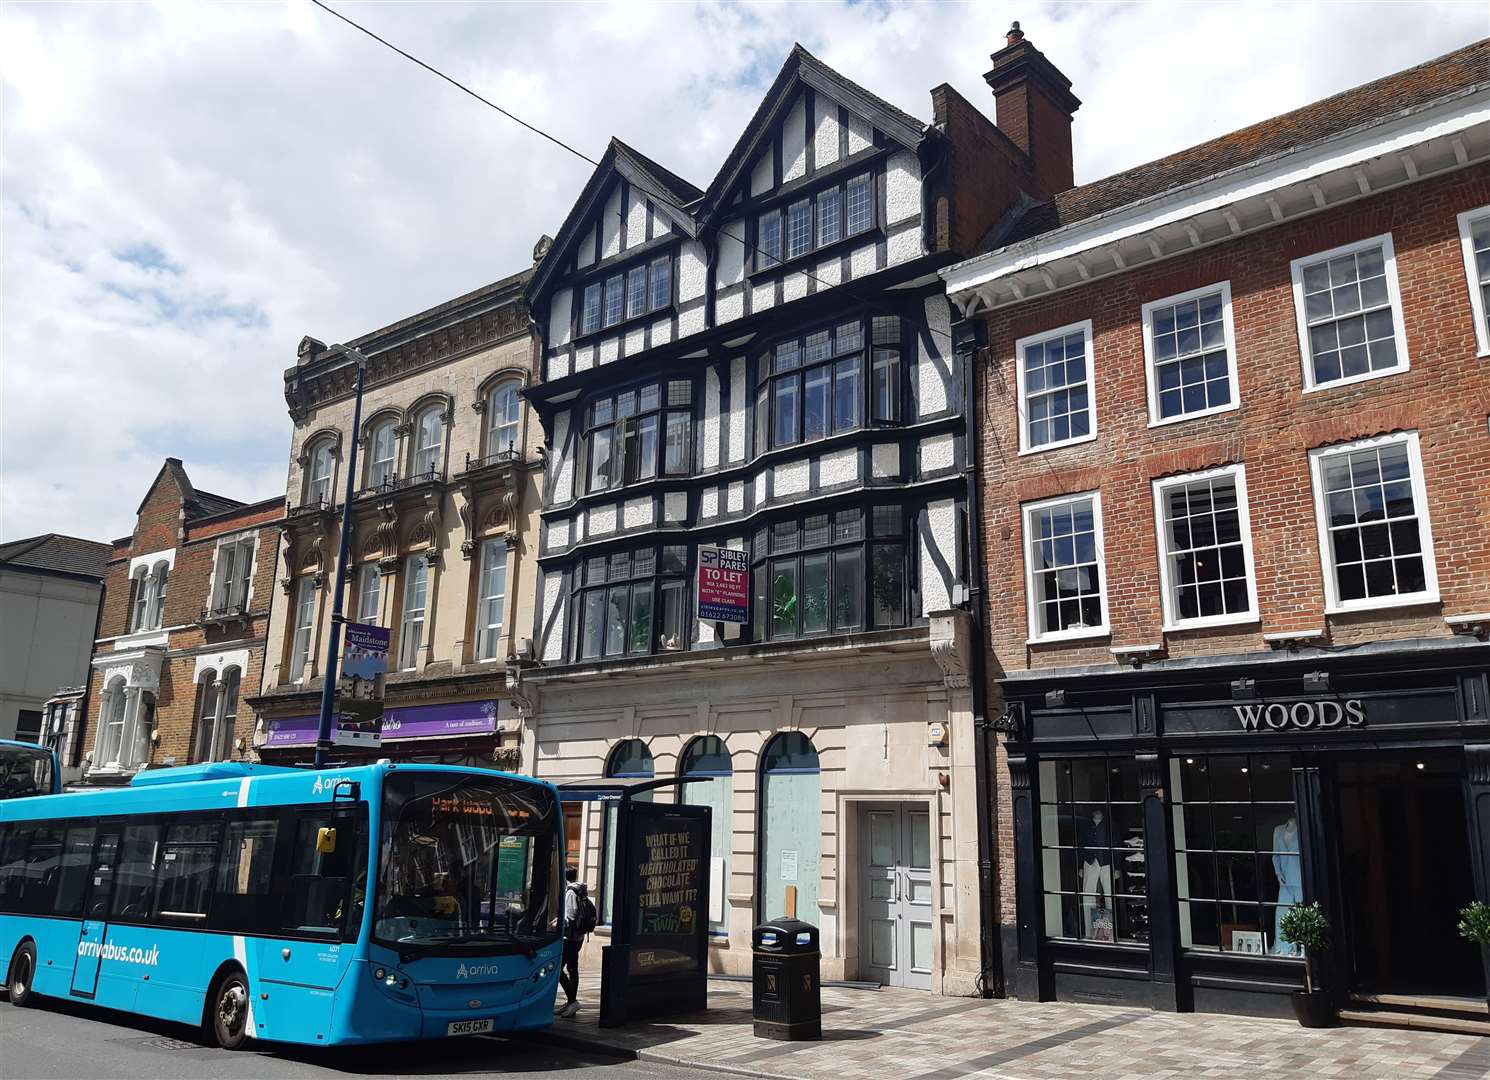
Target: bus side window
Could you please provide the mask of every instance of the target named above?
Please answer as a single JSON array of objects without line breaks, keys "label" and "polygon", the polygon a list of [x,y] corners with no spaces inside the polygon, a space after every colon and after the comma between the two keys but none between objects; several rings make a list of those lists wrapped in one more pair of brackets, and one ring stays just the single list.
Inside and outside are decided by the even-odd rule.
[{"label": "bus side window", "polygon": [[213,928],[249,932],[272,929],[277,923],[276,892],[272,878],[279,824],[274,816],[263,816],[231,821],[227,825],[218,860],[211,919]]},{"label": "bus side window", "polygon": [[154,905],[156,871],[158,865],[160,830],[158,825],[138,825],[125,827],[115,886],[112,914],[114,918],[126,921],[142,922],[149,919]]},{"label": "bus side window", "polygon": [[34,831],[26,857],[21,910],[31,914],[52,914],[60,872],[62,845],[62,829],[40,824]]},{"label": "bus side window", "polygon": [[213,872],[216,866],[221,825],[217,823],[175,824],[167,828],[162,849],[160,878],[154,914],[157,918],[205,926]]},{"label": "bus side window", "polygon": [[[292,867],[282,924],[285,930],[325,933],[339,932],[345,923],[349,908],[348,899],[355,899],[360,911],[361,897],[351,897],[354,868],[359,865],[359,850],[365,843],[363,830],[357,818],[350,814],[316,814],[302,816],[297,823],[291,862]],[[337,844],[332,852],[317,851],[317,840],[322,828],[335,828]],[[358,889],[365,892],[365,883],[358,883]]]},{"label": "bus side window", "polygon": [[30,824],[0,827],[0,911],[20,912],[25,880],[26,854],[34,828]]},{"label": "bus side window", "polygon": [[59,885],[54,913],[63,916],[77,917],[81,915],[88,884],[88,876],[96,833],[96,826],[73,826],[68,830],[63,848]]}]

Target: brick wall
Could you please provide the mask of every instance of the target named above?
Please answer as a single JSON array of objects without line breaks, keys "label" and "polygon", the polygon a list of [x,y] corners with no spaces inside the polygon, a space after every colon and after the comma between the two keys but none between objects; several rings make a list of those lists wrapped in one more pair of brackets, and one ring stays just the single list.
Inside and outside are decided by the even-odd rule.
[{"label": "brick wall", "polygon": [[927,178],[935,224],[935,250],[969,254],[1006,212],[1020,200],[1022,190],[1032,190],[1033,182],[1027,158],[1003,131],[949,85],[944,84],[931,90],[934,122],[946,138],[946,155],[938,170]]},{"label": "brick wall", "polygon": [[[1263,633],[1324,629],[1335,646],[1389,638],[1447,636],[1444,615],[1490,611],[1490,361],[1478,358],[1456,219],[1458,212],[1490,204],[1490,168],[1476,167],[1198,252],[995,313],[989,320],[989,347],[979,365],[985,561],[990,680],[1009,670],[1111,663],[1110,647],[1163,643],[1171,657],[1264,650]],[[1419,431],[1441,603],[1327,616],[1308,454],[1311,448],[1402,430]],[[1239,462],[1245,465],[1261,623],[1166,633],[1163,629],[1151,480],[1157,477]],[[1404,373],[1305,394],[1289,261],[1389,231],[1394,242],[1410,366]],[[1102,493],[1110,639],[1029,646],[1021,502],[1095,489]],[[1149,428],[1140,307],[1147,302],[1229,279],[1231,286],[1241,408],[1235,411]],[[1019,456],[1014,341],[1087,318],[1092,319],[1097,437],[1091,443]],[[1007,783],[1000,784],[1000,846],[1006,869],[1014,865]],[[1000,887],[1004,918],[1012,920],[1012,872],[1006,872]]]}]

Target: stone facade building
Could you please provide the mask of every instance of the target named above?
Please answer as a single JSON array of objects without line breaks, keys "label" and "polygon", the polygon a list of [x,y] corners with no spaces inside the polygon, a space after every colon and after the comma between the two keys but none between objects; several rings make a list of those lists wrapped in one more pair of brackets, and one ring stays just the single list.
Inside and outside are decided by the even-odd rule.
[{"label": "stone facade building", "polygon": [[[981,255],[944,272],[952,299],[978,330],[978,385],[987,410],[979,437],[990,693],[1007,740],[999,749],[1000,920],[1010,990],[1028,998],[1145,1002],[1162,1009],[1287,1013],[1304,964],[1278,928],[1290,906],[1318,899],[1333,925],[1323,984],[1347,1010],[1392,1000],[1402,1010],[1486,1009],[1482,954],[1456,938],[1458,908],[1490,897],[1490,437],[1490,337],[1484,300],[1490,277],[1490,43],[1485,42],[1098,182],[1063,190],[1006,219]],[[1029,115],[1032,140],[1070,149],[1059,91]]]},{"label": "stone facade building", "polygon": [[[970,557],[970,383],[953,346],[949,308],[936,271],[969,252],[1012,203],[1049,192],[1030,152],[945,85],[932,91],[932,123],[909,116],[796,48],[706,190],[614,139],[536,271],[527,293],[542,335],[543,381],[529,393],[547,445],[534,642],[539,665],[522,682],[539,707],[527,757],[540,778],[681,777],[681,799],[711,806],[710,962],[713,970],[748,972],[751,927],[790,910],[821,927],[824,974],[965,994],[979,985],[993,953],[980,938],[980,902],[990,895],[979,758],[982,737],[970,613],[977,575]],[[571,850],[610,922],[614,813],[595,803],[570,808]],[[749,617],[743,624],[701,616],[696,575],[716,547],[741,552],[749,577]]]},{"label": "stone facade building", "polygon": [[241,700],[261,679],[281,503],[277,498],[249,504],[194,488],[179,459],[168,458],[138,509],[135,531],[115,542],[106,568],[103,606],[93,650],[86,726],[80,735],[86,748],[83,779],[90,783],[122,783],[141,768],[249,758],[256,715]]},{"label": "stone facade building", "polygon": [[[296,365],[285,373],[285,396],[294,423],[274,603],[274,629],[257,706],[265,718],[255,746],[265,761],[309,761],[315,741],[341,517],[351,440],[359,440],[345,612],[347,620],[384,626],[392,632],[382,746],[361,756],[519,768],[520,704],[507,689],[507,666],[518,658],[532,621],[531,571],[524,577],[539,505],[540,441],[520,396],[530,381],[532,340],[522,295],[527,273],[507,278],[349,342],[369,359],[360,430],[353,431],[355,370],[342,353],[308,337],[301,342]],[[349,748],[340,748],[338,757],[359,756]]]}]

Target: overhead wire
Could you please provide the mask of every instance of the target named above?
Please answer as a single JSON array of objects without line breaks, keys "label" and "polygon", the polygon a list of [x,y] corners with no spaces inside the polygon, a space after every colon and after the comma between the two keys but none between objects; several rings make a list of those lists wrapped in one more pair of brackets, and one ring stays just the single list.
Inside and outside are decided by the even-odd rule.
[{"label": "overhead wire", "polygon": [[[396,45],[320,0],[309,0],[316,6],[378,43],[524,128],[592,166],[599,167],[600,162],[579,150],[569,143],[509,111],[450,75]],[[878,298],[866,296],[844,283],[828,282],[803,266],[788,272],[801,274],[824,288],[832,288],[858,300],[868,308],[909,321],[918,328],[943,339],[955,349],[956,343],[951,334],[931,325],[927,319],[907,318],[903,311],[886,307]],[[742,252],[766,256],[780,262],[779,258],[727,230],[722,225],[714,225],[714,231],[742,246]],[[646,196],[690,218],[692,214],[668,193],[655,191],[643,185]],[[989,425],[988,430],[997,448],[1001,461],[1007,465],[1008,459],[996,426]],[[1015,393],[1014,399],[1015,410],[1021,424],[1027,428],[1029,420]],[[1033,459],[1053,477],[1061,475],[1046,461],[1038,456]],[[996,364],[990,353],[989,366],[996,369]],[[1001,375],[1000,384],[1008,388]]]}]

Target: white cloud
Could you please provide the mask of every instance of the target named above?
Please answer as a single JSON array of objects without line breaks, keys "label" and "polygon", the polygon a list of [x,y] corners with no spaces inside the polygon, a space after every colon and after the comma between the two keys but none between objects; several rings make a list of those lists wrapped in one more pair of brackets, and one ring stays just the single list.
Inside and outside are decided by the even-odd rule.
[{"label": "white cloud", "polygon": [[[0,536],[55,530],[108,538],[128,531],[138,500],[166,454],[180,456],[201,487],[248,499],[282,489],[289,437],[281,380],[302,334],[344,340],[503,276],[526,264],[538,233],[555,231],[590,169],[302,0],[280,5],[7,4],[0,12],[0,70],[3,81],[3,319],[0,342]],[[342,5],[342,11],[595,157],[614,133],[703,187],[729,150],[794,41],[902,108],[927,119],[930,87],[945,81],[993,114],[982,76],[1011,16],[1070,78],[1084,103],[1075,123],[1077,181],[1091,180],[1439,54],[1486,33],[1484,4],[953,5],[824,4]]]}]

